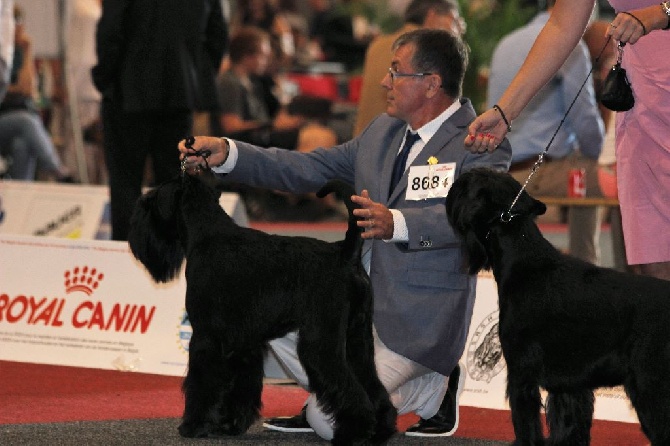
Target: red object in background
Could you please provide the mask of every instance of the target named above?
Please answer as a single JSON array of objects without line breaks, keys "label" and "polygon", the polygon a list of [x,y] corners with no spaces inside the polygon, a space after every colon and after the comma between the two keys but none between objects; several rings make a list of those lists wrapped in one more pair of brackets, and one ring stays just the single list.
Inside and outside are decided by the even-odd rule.
[{"label": "red object in background", "polygon": [[358,75],[353,76],[349,79],[348,88],[348,100],[353,103],[358,103],[360,97],[362,85],[362,76]]},{"label": "red object in background", "polygon": [[568,176],[568,191],[567,195],[572,198],[579,197],[586,197],[585,172],[585,168],[577,168],[575,169],[570,169]]},{"label": "red object in background", "polygon": [[326,98],[335,101],[339,99],[339,93],[338,82],[335,76],[331,75],[315,74],[290,73],[286,77],[297,84],[299,89],[299,94],[309,96],[314,96]]}]

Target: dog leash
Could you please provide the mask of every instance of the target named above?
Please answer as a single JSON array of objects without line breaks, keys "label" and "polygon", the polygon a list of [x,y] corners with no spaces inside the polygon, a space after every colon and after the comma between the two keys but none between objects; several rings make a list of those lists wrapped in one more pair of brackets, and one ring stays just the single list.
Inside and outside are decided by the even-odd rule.
[{"label": "dog leash", "polygon": [[[187,136],[185,139],[185,147],[190,151],[188,156],[198,156],[202,157],[205,162],[205,169],[209,170],[208,158],[211,154],[211,150],[196,150],[192,147],[195,142],[195,136]],[[181,162],[181,173],[182,177],[186,174],[186,161],[187,157],[185,155]],[[199,172],[200,166],[198,166],[194,169]]]},{"label": "dog leash", "polygon": [[[572,109],[594,69],[595,64],[593,64],[590,70],[564,115],[555,131],[544,150],[539,156],[537,161],[533,165],[529,174],[522,187],[518,193],[507,211],[501,214],[500,219],[503,223],[508,223],[515,215],[511,213],[513,208],[518,201],[521,195],[526,188],[531,179],[543,162],[546,155],[558,132],[564,123],[570,110]],[[611,40],[611,36],[608,36],[606,42],[594,62],[598,62],[604,51]]]}]

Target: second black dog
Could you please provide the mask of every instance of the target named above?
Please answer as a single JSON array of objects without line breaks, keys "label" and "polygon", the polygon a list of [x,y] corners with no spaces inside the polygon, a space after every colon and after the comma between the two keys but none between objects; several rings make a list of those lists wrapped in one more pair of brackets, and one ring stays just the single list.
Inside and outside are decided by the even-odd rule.
[{"label": "second black dog", "polygon": [[589,445],[594,405],[594,388],[623,385],[637,413],[642,429],[653,445],[670,445],[670,282],[601,268],[561,253],[543,237],[535,222],[535,217],[545,212],[545,205],[524,192],[508,212],[522,186],[509,175],[478,168],[460,176],[453,184],[446,201],[447,215],[456,232],[463,237],[469,258],[469,269],[472,274],[484,269],[492,269],[498,287],[500,316],[499,333],[503,354],[507,364],[507,390],[517,445],[544,445],[540,419],[541,399],[540,388],[547,389],[546,414],[550,435],[547,443],[553,445]]},{"label": "second black dog", "polygon": [[[184,382],[185,408],[179,432],[184,437],[214,437],[244,433],[259,416],[263,378],[263,360],[268,341],[295,330],[299,332],[298,355],[309,379],[310,390],[315,393],[323,410],[332,415],[335,425],[333,444],[382,443],[395,432],[396,411],[377,375],[374,362],[372,323],[373,298],[369,279],[360,261],[361,238],[351,208],[350,194],[343,194],[350,209],[349,227],[344,242],[330,243],[310,238],[272,235],[236,225],[219,205],[219,193],[212,184],[212,174],[207,172],[197,177],[187,175],[164,184],[140,198],[133,215],[129,243],[133,253],[145,266],[156,281],[165,282],[175,277],[186,257],[186,307],[192,327],[187,375]],[[323,196],[338,186],[334,185],[322,191]]]}]

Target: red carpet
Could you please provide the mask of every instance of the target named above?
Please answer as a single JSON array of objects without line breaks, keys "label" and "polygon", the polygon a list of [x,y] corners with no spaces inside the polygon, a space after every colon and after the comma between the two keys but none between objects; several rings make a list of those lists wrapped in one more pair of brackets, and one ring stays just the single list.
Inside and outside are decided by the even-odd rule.
[{"label": "red carpet", "polygon": [[[114,371],[0,361],[0,424],[10,424],[162,418],[176,418],[181,416],[183,401],[180,388],[182,379],[178,377]],[[509,412],[462,406],[460,425],[456,436],[461,437],[509,441],[514,440]],[[649,443],[641,432],[637,424],[595,421],[592,433],[592,446],[641,446]],[[266,385],[263,394],[263,415],[267,417],[290,415],[298,412],[307,394],[302,390],[292,386]],[[417,419],[412,414],[399,417],[398,426],[402,431]]]}]

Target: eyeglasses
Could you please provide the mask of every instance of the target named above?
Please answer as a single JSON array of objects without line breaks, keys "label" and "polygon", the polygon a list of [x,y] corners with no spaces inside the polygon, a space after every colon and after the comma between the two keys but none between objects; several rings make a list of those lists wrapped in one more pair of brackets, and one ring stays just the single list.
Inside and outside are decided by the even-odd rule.
[{"label": "eyeglasses", "polygon": [[388,71],[391,81],[392,84],[396,78],[409,77],[421,77],[428,76],[433,74],[435,74],[430,72],[412,73],[400,73],[396,71],[395,72],[393,68],[389,68]]}]

